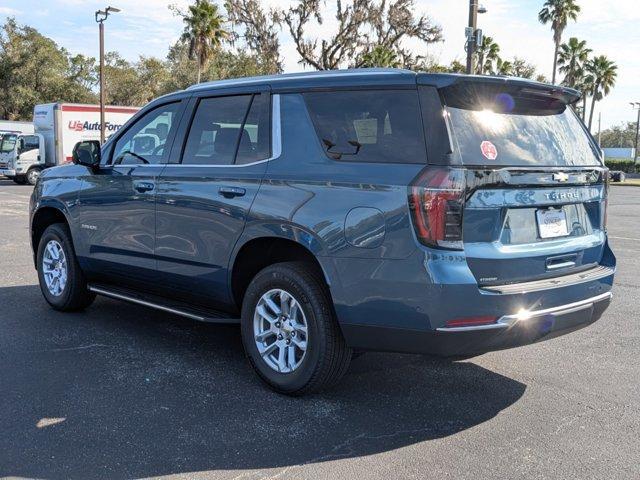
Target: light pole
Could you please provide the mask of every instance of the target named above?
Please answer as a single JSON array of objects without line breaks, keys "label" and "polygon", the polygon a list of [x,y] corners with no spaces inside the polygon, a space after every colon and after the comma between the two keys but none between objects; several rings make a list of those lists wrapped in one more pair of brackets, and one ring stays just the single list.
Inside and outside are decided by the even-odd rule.
[{"label": "light pole", "polygon": [[466,73],[470,75],[473,71],[474,55],[476,47],[482,45],[482,30],[477,28],[477,15],[482,14],[487,12],[487,9],[483,6],[479,5],[478,0],[470,0],[469,7],[469,17],[468,26],[465,30],[466,38],[466,48],[467,56]]},{"label": "light pole", "polygon": [[640,102],[630,102],[631,105],[634,110],[638,110],[638,115],[636,127],[635,147],[634,156],[634,163],[638,162],[637,161],[638,155],[638,149],[640,133]]},{"label": "light pole", "polygon": [[120,9],[110,6],[103,10],[99,10],[95,12],[95,20],[99,25],[99,52],[100,60],[99,73],[100,117],[100,143],[103,144],[105,140],[105,97],[104,64],[104,22],[110,14],[120,12]]}]

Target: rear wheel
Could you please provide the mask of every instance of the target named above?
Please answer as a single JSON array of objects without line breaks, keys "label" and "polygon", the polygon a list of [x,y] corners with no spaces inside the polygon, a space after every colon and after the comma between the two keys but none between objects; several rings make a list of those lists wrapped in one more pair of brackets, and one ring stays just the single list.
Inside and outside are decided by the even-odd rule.
[{"label": "rear wheel", "polygon": [[86,281],[77,261],[74,251],[69,230],[65,224],[58,223],[49,226],[44,232],[40,240],[37,255],[37,270],[41,290],[46,300],[54,309],[62,311],[76,311],[84,309],[94,301],[95,295],[88,290]]},{"label": "rear wheel", "polygon": [[346,373],[352,354],[351,349],[347,347],[336,320],[327,287],[312,265],[304,262],[286,262],[270,266],[258,273],[249,286],[244,298],[242,310],[242,337],[245,350],[252,365],[260,377],[272,388],[281,393],[292,395],[300,395],[314,392],[335,384]]}]

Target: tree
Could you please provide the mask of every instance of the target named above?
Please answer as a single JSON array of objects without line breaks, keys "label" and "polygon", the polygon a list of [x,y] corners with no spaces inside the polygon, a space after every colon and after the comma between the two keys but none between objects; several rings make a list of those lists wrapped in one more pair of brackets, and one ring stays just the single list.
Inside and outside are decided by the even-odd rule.
[{"label": "tree", "polygon": [[515,56],[512,60],[512,75],[517,77],[529,79],[533,78],[536,74],[536,67],[533,65],[528,63],[523,59]]},{"label": "tree", "polygon": [[628,122],[625,124],[614,126],[601,132],[601,146],[604,148],[631,148],[635,146],[636,128],[636,122]]},{"label": "tree", "polygon": [[592,87],[591,91],[592,101],[590,112],[588,126],[591,131],[592,122],[595,107],[595,103],[609,94],[611,89],[615,84],[617,76],[617,65],[605,56],[601,55],[589,60],[586,64],[587,77],[585,79]]},{"label": "tree", "polygon": [[376,47],[381,47],[394,52],[403,66],[408,67],[419,63],[420,57],[415,57],[403,45],[404,39],[416,39],[427,44],[443,40],[441,28],[433,23],[429,17],[423,15],[419,17],[414,16],[415,5],[413,0],[352,0],[348,3],[341,0],[336,0],[336,19],[338,23],[337,31],[332,35],[327,35],[320,41],[316,38],[308,38],[305,33],[313,21],[321,26],[325,20],[320,8],[325,4],[320,0],[298,0],[297,4],[277,12],[278,19],[285,24],[301,58],[300,63],[310,66],[318,70],[336,69],[344,66],[361,67]]},{"label": "tree", "polygon": [[493,74],[495,71],[494,66],[500,58],[499,56],[500,48],[498,44],[489,36],[485,36],[482,44],[476,49],[475,54],[477,59],[476,64],[476,74],[483,75],[486,71]]},{"label": "tree", "polygon": [[273,10],[266,12],[262,8],[257,0],[226,0],[225,6],[229,20],[234,27],[239,27],[244,30],[242,34],[232,33],[233,41],[241,37],[248,48],[247,55],[256,54],[261,60],[261,64],[267,69],[267,73],[275,74],[284,71],[279,50],[280,46],[279,37],[279,18],[277,12]]},{"label": "tree", "polygon": [[377,46],[372,50],[364,54],[362,60],[362,67],[386,67],[395,68],[399,67],[401,63],[397,55],[393,50],[381,46]]},{"label": "tree", "polygon": [[[228,50],[219,48],[213,56],[206,69],[202,73],[202,80],[206,81],[211,80],[262,75],[273,73],[273,65],[270,60],[259,56],[251,51],[241,50]],[[169,49],[166,64],[168,78],[163,88],[164,92],[169,92],[186,88],[193,84],[192,73],[197,66],[195,60],[188,58],[189,45],[185,42],[180,40]]]},{"label": "tree", "polygon": [[224,20],[218,11],[218,6],[212,3],[208,0],[196,0],[195,4],[188,7],[188,13],[183,13],[176,9],[176,13],[184,19],[185,27],[181,39],[189,44],[189,57],[192,59],[197,59],[197,83],[200,83],[202,71],[205,69],[215,49],[219,47],[223,41],[230,38],[230,34],[224,27]]},{"label": "tree", "polygon": [[81,56],[70,56],[67,51],[31,27],[18,25],[14,18],[9,18],[0,28],[0,117],[12,120],[30,120],[33,116],[33,108],[36,104],[63,100],[73,102],[92,102],[96,100],[95,93],[90,90],[95,84],[95,70],[92,66],[93,59]]},{"label": "tree", "polygon": [[580,7],[575,0],[546,0],[541,11],[538,14],[539,21],[543,24],[551,23],[551,29],[553,32],[553,37],[555,48],[554,53],[552,79],[552,83],[556,84],[556,77],[558,54],[563,33],[567,25],[569,20],[575,21],[580,11]]},{"label": "tree", "polygon": [[575,37],[571,37],[568,42],[561,45],[559,50],[557,63],[559,67],[559,71],[565,75],[563,82],[564,85],[575,88],[584,75],[584,66],[588,59],[592,49],[586,48],[586,41],[581,41]]},{"label": "tree", "polygon": [[496,75],[503,75],[508,76],[513,75],[513,63],[507,60],[503,60],[502,58],[498,58],[496,62]]}]

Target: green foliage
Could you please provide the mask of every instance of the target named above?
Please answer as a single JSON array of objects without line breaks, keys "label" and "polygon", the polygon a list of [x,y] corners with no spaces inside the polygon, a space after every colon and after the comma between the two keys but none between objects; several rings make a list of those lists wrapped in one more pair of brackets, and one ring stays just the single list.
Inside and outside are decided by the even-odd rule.
[{"label": "green foliage", "polygon": [[559,71],[565,75],[563,82],[564,85],[574,88],[578,87],[584,80],[585,66],[592,49],[587,48],[585,40],[580,41],[575,37],[571,37],[567,43],[560,45],[558,56]]},{"label": "green foliage", "polygon": [[380,45],[378,45],[370,51],[363,55],[362,62],[362,67],[381,67],[398,68],[401,64],[397,54],[394,50]]},{"label": "green foliage", "polygon": [[551,24],[551,29],[553,32],[553,38],[555,47],[554,52],[552,81],[555,85],[558,58],[558,54],[563,33],[567,26],[569,20],[576,21],[581,9],[576,0],[546,0],[538,16],[539,21],[543,24]]},{"label": "green foliage", "polygon": [[71,56],[65,49],[58,47],[55,42],[39,33],[31,27],[18,25],[14,18],[9,18],[0,28],[0,93],[2,100],[0,104],[0,117],[12,120],[24,120],[32,118],[34,104],[48,102],[63,98],[71,102],[95,102],[96,95],[91,89],[96,80],[93,64],[94,60],[81,55]]},{"label": "green foliage", "polygon": [[617,64],[603,55],[592,58],[586,62],[586,68],[587,74],[585,78],[586,89],[592,95],[592,101],[588,125],[590,130],[591,129],[594,112],[595,103],[609,94],[611,89],[615,84],[617,77]]},{"label": "green foliage", "polygon": [[224,27],[224,19],[218,10],[218,6],[208,0],[196,0],[195,4],[188,7],[188,13],[182,13],[176,10],[177,14],[182,17],[185,25],[181,40],[189,44],[189,59],[197,59],[197,83],[201,82],[201,73],[206,67],[212,56],[218,49],[221,45],[223,41],[230,38],[230,34]]},{"label": "green foliage", "polygon": [[640,173],[640,163],[636,164],[633,159],[606,159],[605,162],[606,167],[613,171],[622,171],[626,173]]},{"label": "green foliage", "polygon": [[601,132],[601,145],[604,149],[608,147],[615,148],[629,148],[635,146],[636,132],[636,122],[627,122],[626,124],[618,125],[612,127]]}]

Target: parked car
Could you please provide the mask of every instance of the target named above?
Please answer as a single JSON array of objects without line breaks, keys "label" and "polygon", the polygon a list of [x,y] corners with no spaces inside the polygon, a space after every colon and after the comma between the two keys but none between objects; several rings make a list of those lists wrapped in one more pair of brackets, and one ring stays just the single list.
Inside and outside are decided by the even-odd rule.
[{"label": "parked car", "polygon": [[[240,323],[245,352],[259,376],[277,391],[298,396],[333,384],[345,373],[354,351],[371,350],[464,356],[528,344],[570,332],[597,321],[609,304],[616,261],[606,235],[607,175],[596,144],[569,105],[579,100],[578,91],[514,78],[415,73],[399,70],[350,70],[261,77],[206,83],[159,98],[142,109],[101,147],[89,141],[76,145],[73,164],[49,169],[42,174],[31,199],[30,220],[34,258],[43,295],[53,308],[67,312],[90,306],[96,294],[136,303],[203,321]],[[162,145],[149,139],[164,131]]]}]

